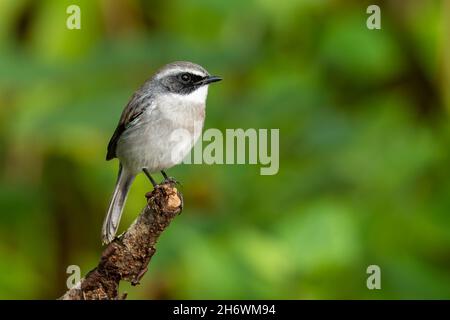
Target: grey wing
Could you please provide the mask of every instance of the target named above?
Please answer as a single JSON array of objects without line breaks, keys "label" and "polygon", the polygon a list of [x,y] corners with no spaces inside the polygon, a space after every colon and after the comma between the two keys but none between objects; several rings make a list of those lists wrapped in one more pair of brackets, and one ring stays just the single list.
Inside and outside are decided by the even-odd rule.
[{"label": "grey wing", "polygon": [[151,105],[150,101],[152,96],[148,95],[143,95],[137,92],[136,92],[131,99],[125,108],[122,114],[118,124],[108,144],[106,160],[110,160],[116,157],[116,151],[117,143],[119,139],[122,134],[131,124],[135,120],[142,114],[147,107]]}]

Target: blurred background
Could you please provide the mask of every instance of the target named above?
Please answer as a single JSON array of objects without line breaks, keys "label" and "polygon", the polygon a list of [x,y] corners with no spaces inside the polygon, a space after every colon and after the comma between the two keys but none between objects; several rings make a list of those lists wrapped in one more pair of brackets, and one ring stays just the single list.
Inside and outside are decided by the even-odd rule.
[{"label": "blurred background", "polygon": [[[405,1],[262,0],[80,1],[59,1],[0,0],[0,299],[55,299],[66,291],[67,265],[79,265],[83,276],[97,264],[102,250],[99,233],[117,174],[118,160],[105,162],[106,145],[131,94],[159,67],[174,60],[190,60],[205,66],[211,73],[223,76],[224,81],[210,88],[205,128],[280,128],[280,170],[276,176],[260,176],[258,165],[181,165],[167,171],[183,183],[185,210],[161,237],[156,253],[140,286],[121,285],[131,299],[320,299],[361,299],[450,298],[450,89],[450,2],[429,0]],[[139,176],[132,188],[119,229],[124,231],[145,205],[144,194],[152,188],[144,176]],[[81,7],[81,30],[66,29],[66,8],[73,3]],[[382,30],[366,29],[367,5],[380,4]],[[382,290],[368,290],[366,268],[373,264],[380,265]]]}]

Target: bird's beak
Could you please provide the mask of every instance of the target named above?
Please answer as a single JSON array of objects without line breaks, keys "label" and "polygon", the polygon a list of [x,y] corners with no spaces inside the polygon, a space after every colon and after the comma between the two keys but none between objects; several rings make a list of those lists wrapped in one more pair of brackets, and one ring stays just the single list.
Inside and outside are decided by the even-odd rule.
[{"label": "bird's beak", "polygon": [[198,84],[203,85],[209,84],[215,82],[221,81],[222,79],[221,77],[215,76],[207,76],[207,77],[198,82]]}]

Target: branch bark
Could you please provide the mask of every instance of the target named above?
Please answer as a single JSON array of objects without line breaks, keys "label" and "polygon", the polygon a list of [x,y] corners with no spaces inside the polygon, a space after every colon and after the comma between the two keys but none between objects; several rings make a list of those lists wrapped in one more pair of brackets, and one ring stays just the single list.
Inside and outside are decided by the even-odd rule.
[{"label": "branch bark", "polygon": [[147,270],[150,261],[156,250],[155,246],[159,237],[177,215],[181,213],[183,204],[182,196],[175,187],[173,183],[168,182],[160,185],[146,195],[149,202],[126,232],[112,241],[103,251],[99,264],[92,270],[75,286],[67,291],[60,299],[65,300],[87,300],[110,299],[125,299],[127,294],[119,296],[118,287],[121,280],[128,281],[133,285],[137,285]]}]

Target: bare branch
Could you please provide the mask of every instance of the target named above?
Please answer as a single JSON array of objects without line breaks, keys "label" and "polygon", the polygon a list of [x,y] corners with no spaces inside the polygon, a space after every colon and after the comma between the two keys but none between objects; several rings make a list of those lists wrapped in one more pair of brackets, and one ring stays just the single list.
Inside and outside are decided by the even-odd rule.
[{"label": "bare branch", "polygon": [[118,287],[121,280],[128,281],[133,285],[137,285],[147,270],[148,265],[156,250],[155,246],[161,233],[168,227],[170,223],[182,210],[183,203],[181,194],[177,190],[172,183],[164,183],[146,195],[148,199],[148,204],[127,231],[113,241],[104,249],[98,266],[91,271],[74,287],[66,292],[60,299],[68,300],[123,299],[127,296],[119,296]]}]

